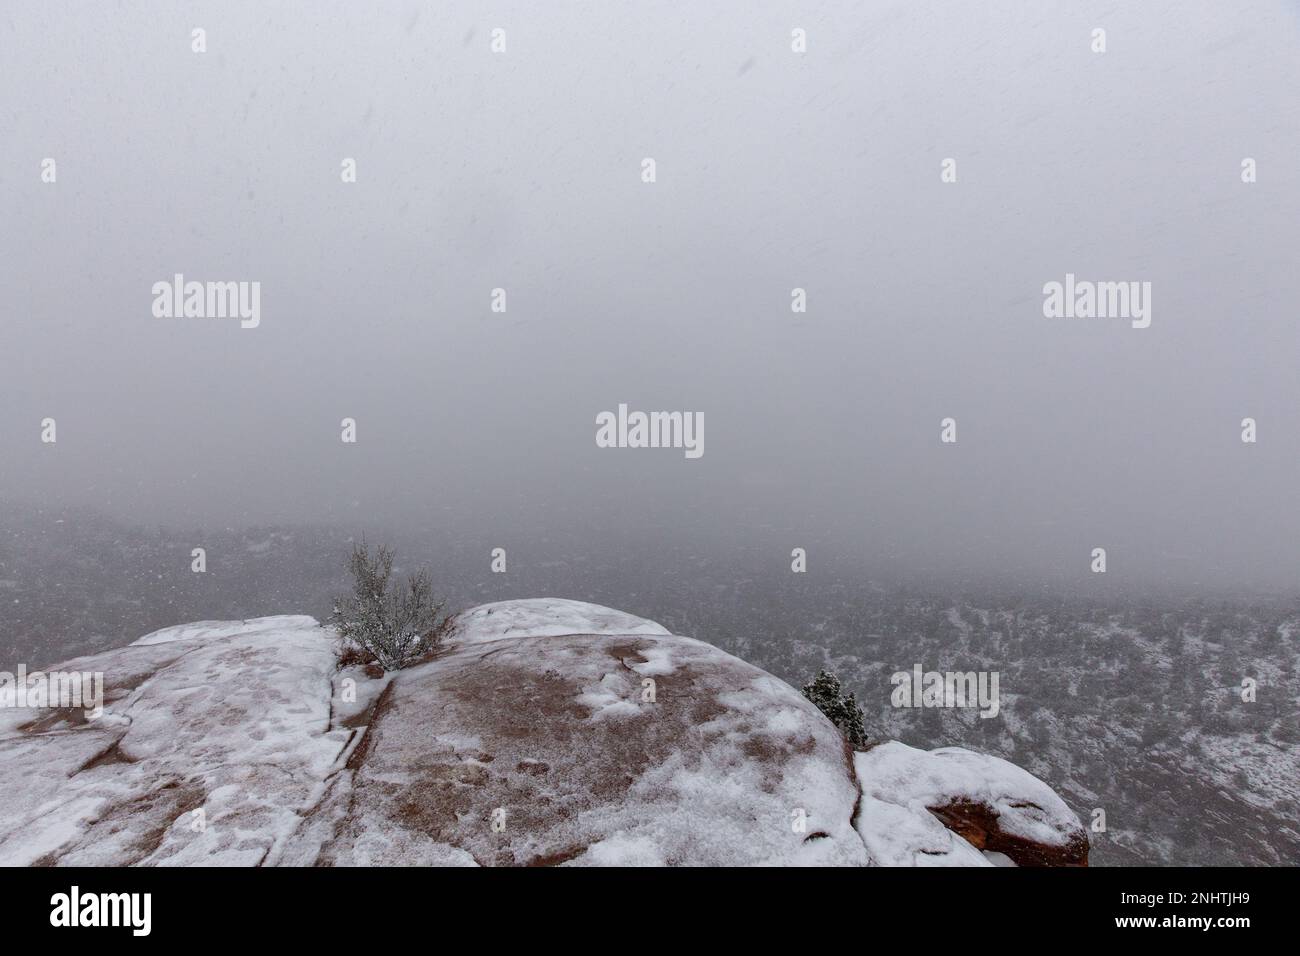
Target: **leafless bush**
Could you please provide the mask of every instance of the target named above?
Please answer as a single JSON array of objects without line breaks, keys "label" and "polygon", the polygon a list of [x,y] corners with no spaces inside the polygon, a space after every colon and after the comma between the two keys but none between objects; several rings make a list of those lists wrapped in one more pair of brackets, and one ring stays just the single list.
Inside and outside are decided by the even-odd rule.
[{"label": "leafless bush", "polygon": [[393,561],[393,551],[381,544],[372,557],[364,542],[354,546],[348,567],[353,579],[353,593],[335,600],[331,622],[345,639],[352,641],[374,656],[387,671],[401,669],[432,650],[444,629],[441,617],[446,601],[434,599],[431,581],[427,571],[423,569],[409,576],[404,585],[390,585]]}]

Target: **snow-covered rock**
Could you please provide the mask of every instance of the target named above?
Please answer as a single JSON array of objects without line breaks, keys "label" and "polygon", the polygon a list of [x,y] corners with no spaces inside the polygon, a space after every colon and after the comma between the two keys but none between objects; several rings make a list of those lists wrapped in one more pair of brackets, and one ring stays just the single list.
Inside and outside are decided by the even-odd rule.
[{"label": "snow-covered rock", "polygon": [[483,643],[508,638],[559,636],[577,634],[669,635],[668,631],[657,623],[618,610],[583,602],[552,598],[541,598],[504,601],[481,605],[463,612],[456,617],[448,642],[455,644]]},{"label": "snow-covered rock", "polygon": [[9,782],[0,805],[0,864],[313,864],[828,865],[1042,862],[1025,848],[1069,846],[1078,824],[1046,785],[1007,763],[951,748],[928,754],[890,743],[854,757],[825,717],[789,685],[718,649],[623,612],[579,602],[541,599],[485,605],[460,614],[435,660],[374,680],[359,667],[339,668],[337,639],[309,617],[289,616],[194,624],[158,631],[125,648],[69,662],[56,669],[104,673],[104,715],[89,721],[81,711],[0,708],[0,770]]},{"label": "snow-covered rock", "polygon": [[347,792],[321,811],[330,831],[311,861],[344,864],[436,863],[450,861],[458,850],[481,864],[865,864],[867,856],[850,823],[857,795],[848,759],[836,729],[791,686],[703,642],[664,634],[580,633],[467,642],[443,657],[402,674],[376,716]]},{"label": "snow-covered rock", "polygon": [[855,769],[865,800],[856,825],[873,857],[887,865],[979,865],[977,849],[1022,865],[1086,865],[1088,839],[1076,816],[1051,788],[1028,772],[1002,759],[951,746],[925,752],[893,741],[855,755]]},{"label": "snow-covered rock", "polygon": [[175,642],[199,640],[212,641],[237,635],[252,636],[257,634],[285,630],[313,629],[319,626],[315,618],[299,615],[265,616],[264,617],[240,621],[205,621],[170,627],[154,631],[134,641],[130,646],[150,646]]},{"label": "snow-covered rock", "polygon": [[55,669],[104,674],[104,714],[90,721],[82,709],[0,709],[0,774],[6,782],[0,806],[0,863],[12,866],[53,861],[62,864],[186,864],[245,865],[261,863],[281,839],[296,830],[300,811],[312,803],[321,782],[337,764],[350,732],[330,726],[336,655],[330,642],[311,618],[291,617],[203,625],[158,632],[145,643],[67,662]]}]

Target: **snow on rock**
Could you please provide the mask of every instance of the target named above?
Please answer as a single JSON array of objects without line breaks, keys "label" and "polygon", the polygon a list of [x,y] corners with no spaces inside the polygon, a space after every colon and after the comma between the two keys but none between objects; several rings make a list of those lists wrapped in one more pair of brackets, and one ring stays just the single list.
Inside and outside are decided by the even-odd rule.
[{"label": "snow on rock", "polygon": [[505,638],[560,636],[575,634],[668,635],[668,631],[659,624],[618,610],[583,602],[552,598],[539,598],[498,602],[478,606],[461,613],[454,621],[448,639],[450,643],[460,645],[493,641]]},{"label": "snow on rock", "polygon": [[352,731],[330,728],[334,640],[309,617],[279,617],[198,625],[154,633],[144,643],[68,662],[55,668],[104,674],[105,713],[90,721],[82,710],[7,708],[0,723],[0,773],[8,782],[0,807],[0,865],[45,863],[102,865],[171,864],[251,865],[259,863],[298,825],[299,813],[337,762]]},{"label": "snow on rock", "polygon": [[[868,855],[850,824],[857,795],[847,754],[836,729],[793,688],[714,647],[631,617],[634,633],[610,633],[618,620],[602,608],[550,601],[494,605],[486,639],[471,626],[449,654],[400,674],[357,752],[352,779],[316,815],[321,822],[297,834],[308,850],[294,861],[335,864],[436,864],[441,863],[623,865],[866,864]],[[603,633],[556,633],[560,621],[602,625]],[[540,605],[545,613],[533,619],[527,609]],[[489,620],[481,608],[470,621]]]},{"label": "snow on rock", "polygon": [[340,667],[336,634],[301,615],[199,623],[159,630],[124,648],[68,662],[53,669],[104,673],[104,713],[92,720],[81,710],[0,707],[0,770],[9,782],[0,803],[0,865],[55,864],[768,865],[974,865],[1083,862],[1088,842],[1073,815],[1045,784],[1006,762],[949,747],[928,754],[893,742],[851,756],[830,721],[788,684],[709,645],[613,609],[571,601],[539,599],[485,605],[459,614],[438,657],[410,669],[376,678],[360,667]]},{"label": "snow on rock", "polygon": [[867,850],[876,865],[896,867],[907,866],[988,866],[992,865],[975,847],[948,829],[925,808],[903,805],[878,798],[864,791],[856,826]]},{"label": "snow on rock", "polygon": [[313,617],[297,615],[281,615],[264,617],[241,621],[206,621],[171,627],[152,632],[134,641],[130,646],[151,646],[185,640],[214,640],[238,634],[248,635],[288,629],[314,628],[319,626]]},{"label": "snow on rock", "polygon": [[1087,865],[1088,836],[1075,815],[1048,785],[1008,761],[952,746],[927,752],[892,741],[855,755],[856,774],[863,791],[863,806],[856,825],[870,853],[884,865],[1003,865],[1007,859],[1019,865]]}]

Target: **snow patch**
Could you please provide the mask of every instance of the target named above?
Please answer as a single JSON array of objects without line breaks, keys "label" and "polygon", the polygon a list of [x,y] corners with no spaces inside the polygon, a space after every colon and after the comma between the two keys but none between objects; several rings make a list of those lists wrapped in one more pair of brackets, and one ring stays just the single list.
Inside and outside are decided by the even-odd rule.
[{"label": "snow patch", "polygon": [[668,631],[659,624],[621,611],[590,603],[552,598],[541,598],[498,602],[475,607],[459,614],[452,627],[449,643],[456,646],[482,643],[504,639],[579,634],[608,635],[668,635]]},{"label": "snow patch", "polygon": [[256,634],[272,635],[281,630],[296,630],[319,627],[318,622],[312,617],[300,615],[282,615],[255,618],[241,621],[206,621],[165,628],[150,633],[134,641],[130,646],[151,646],[179,641],[206,640],[217,640],[238,635],[249,636]]}]

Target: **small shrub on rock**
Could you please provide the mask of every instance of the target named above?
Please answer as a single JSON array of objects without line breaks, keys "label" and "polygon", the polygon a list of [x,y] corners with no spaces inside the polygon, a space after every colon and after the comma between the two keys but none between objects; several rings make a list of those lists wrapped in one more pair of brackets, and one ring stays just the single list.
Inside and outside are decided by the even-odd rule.
[{"label": "small shrub on rock", "polygon": [[870,744],[864,725],[864,714],[853,693],[844,694],[838,676],[823,669],[815,678],[803,687],[802,692],[807,699],[816,705],[839,730],[854,751],[865,750]]},{"label": "small shrub on rock", "polygon": [[428,572],[422,569],[408,577],[403,585],[391,583],[393,552],[382,544],[372,556],[365,543],[354,546],[348,566],[353,579],[353,593],[336,599],[330,622],[344,639],[354,643],[374,657],[385,670],[396,670],[407,666],[434,650],[443,631],[445,601],[435,599]]}]

